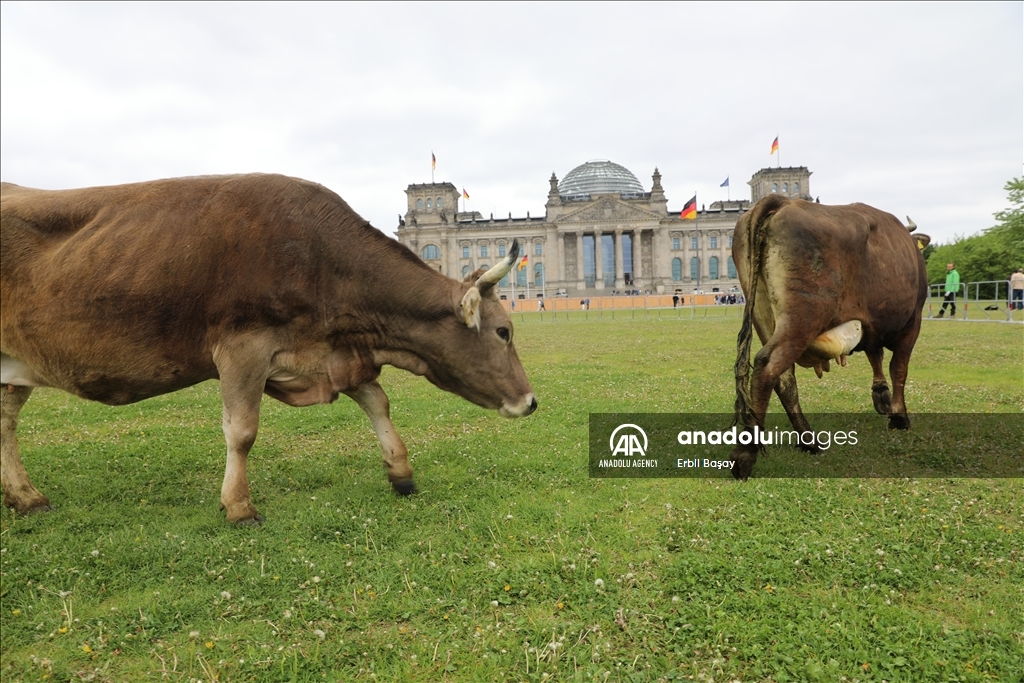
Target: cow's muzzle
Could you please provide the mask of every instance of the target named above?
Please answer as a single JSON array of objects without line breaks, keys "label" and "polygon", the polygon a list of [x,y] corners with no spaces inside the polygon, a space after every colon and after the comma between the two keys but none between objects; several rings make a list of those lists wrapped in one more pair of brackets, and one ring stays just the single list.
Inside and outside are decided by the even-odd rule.
[{"label": "cow's muzzle", "polygon": [[531,392],[524,397],[519,403],[510,405],[504,401],[498,411],[501,416],[508,418],[524,417],[530,415],[537,409],[538,405],[535,395]]}]

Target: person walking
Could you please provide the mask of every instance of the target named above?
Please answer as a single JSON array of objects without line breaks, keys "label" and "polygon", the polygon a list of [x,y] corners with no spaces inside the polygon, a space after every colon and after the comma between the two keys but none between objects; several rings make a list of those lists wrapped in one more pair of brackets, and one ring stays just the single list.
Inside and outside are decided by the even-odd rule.
[{"label": "person walking", "polygon": [[1019,268],[1009,277],[1011,292],[1011,301],[1010,310],[1024,310],[1024,268]]},{"label": "person walking", "polygon": [[960,277],[953,262],[947,263],[947,273],[945,283],[945,287],[944,300],[940,311],[937,317],[941,318],[944,316],[947,306],[950,306],[950,319],[956,315],[956,308],[955,297],[960,287]]}]

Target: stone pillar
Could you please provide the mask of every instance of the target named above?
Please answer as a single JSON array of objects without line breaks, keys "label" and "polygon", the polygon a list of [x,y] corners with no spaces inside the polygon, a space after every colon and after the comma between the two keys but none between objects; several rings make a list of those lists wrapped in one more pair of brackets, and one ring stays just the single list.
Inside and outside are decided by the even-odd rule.
[{"label": "stone pillar", "polygon": [[552,264],[551,272],[545,272],[546,280],[553,284],[556,288],[565,281],[564,256],[564,242],[562,236],[557,230],[557,228],[553,228],[550,232],[550,243],[555,251],[552,258],[547,259],[546,263]]},{"label": "stone pillar", "polygon": [[603,275],[604,276],[603,270],[602,237],[603,233],[599,230],[595,230],[594,234],[595,244],[595,287],[598,289],[604,289]]},{"label": "stone pillar", "polygon": [[624,267],[624,258],[622,246],[622,236],[623,232],[621,228],[617,228],[614,232],[615,256],[615,288],[621,290],[625,288]]},{"label": "stone pillar", "polygon": [[633,233],[632,247],[634,284],[634,288],[640,289],[641,285],[641,279],[643,276],[642,266],[643,256],[642,238],[643,230],[635,230]]},{"label": "stone pillar", "polygon": [[581,290],[585,288],[584,269],[583,244],[583,235],[582,231],[575,232],[576,238],[576,256],[577,266],[576,270],[577,284],[577,289]]}]

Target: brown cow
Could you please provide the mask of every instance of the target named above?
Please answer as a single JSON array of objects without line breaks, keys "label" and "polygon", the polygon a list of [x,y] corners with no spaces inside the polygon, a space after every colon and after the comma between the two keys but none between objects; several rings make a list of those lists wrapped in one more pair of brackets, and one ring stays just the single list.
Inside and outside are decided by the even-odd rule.
[{"label": "brown cow", "polygon": [[[889,428],[908,429],[910,424],[904,401],[904,388],[911,353],[920,331],[923,304],[927,295],[927,276],[919,245],[927,244],[927,235],[913,236],[894,216],[863,204],[828,206],[770,194],[740,218],[735,228],[733,255],[746,300],[736,362],[736,420],[748,429],[762,425],[772,390],[776,392],[795,429],[802,432],[811,430],[799,404],[794,363],[814,368],[819,377],[833,358],[844,364],[847,354],[864,350],[873,369],[872,398],[876,412],[889,416]],[[756,461],[758,445],[753,444],[734,447],[731,456],[736,462],[732,471],[737,478],[748,478]],[[751,324],[764,346],[755,356],[752,380],[750,374]],[[883,347],[893,351],[889,369],[893,387],[891,395],[882,370]],[[816,453],[820,448],[813,443],[806,449]]]},{"label": "brown cow", "polygon": [[427,378],[431,383],[508,417],[526,416],[536,410],[536,399],[512,343],[512,323],[495,296],[494,285],[510,270],[519,252],[515,242],[507,258],[473,283],[460,283],[432,270],[406,248],[369,225],[336,194],[312,182],[274,175],[179,178],[138,184],[48,192],[3,184],[0,250],[0,309],[2,480],[5,504],[24,514],[49,507],[49,500],[31,484],[19,455],[16,436],[18,413],[35,386],[48,386],[116,406],[181,389],[212,378],[220,378],[227,460],[220,502],[230,522],[253,523],[262,519],[250,501],[245,461],[257,435],[261,394],[265,393],[293,406],[330,402],[344,392],[366,412],[380,442],[389,479],[399,494],[415,492],[406,448],[390,420],[388,398],[377,381],[382,365],[391,364]]}]

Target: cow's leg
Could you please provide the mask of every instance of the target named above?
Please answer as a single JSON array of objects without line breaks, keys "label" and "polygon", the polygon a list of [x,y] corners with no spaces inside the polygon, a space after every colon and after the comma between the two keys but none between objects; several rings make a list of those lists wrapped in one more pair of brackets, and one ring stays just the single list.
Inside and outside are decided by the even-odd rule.
[{"label": "cow's leg", "polygon": [[887,415],[890,413],[891,397],[888,385],[883,370],[883,350],[881,347],[874,350],[866,350],[865,352],[871,365],[873,374],[872,385],[872,400],[876,412],[882,415]]},{"label": "cow's leg", "polygon": [[251,502],[247,473],[247,457],[257,437],[261,399],[269,370],[269,363],[259,349],[238,345],[229,352],[219,348],[213,356],[220,376],[223,407],[223,429],[227,445],[227,456],[225,472],[221,493],[221,509],[225,510],[227,521],[242,525],[261,524],[263,519]]},{"label": "cow's leg", "polygon": [[[812,431],[808,422],[803,414],[800,406],[794,367],[790,365],[779,377],[775,390],[795,430],[801,433]],[[801,441],[797,446],[802,450],[812,453],[820,453],[820,446],[815,442],[807,446]]]},{"label": "cow's leg", "polygon": [[5,505],[24,515],[51,509],[50,501],[34,487],[30,480],[20,457],[16,433],[19,413],[32,391],[32,387],[9,385],[1,385],[0,390],[0,475]]},{"label": "cow's leg", "polygon": [[408,461],[408,451],[390,419],[389,400],[379,383],[372,381],[345,393],[357,403],[369,418],[381,446],[388,477],[395,491],[403,495],[416,493],[411,467]]},{"label": "cow's leg", "polygon": [[[781,376],[788,371],[793,373],[793,366],[815,336],[787,326],[780,320],[772,337],[755,356],[751,384],[751,408],[756,424],[762,426],[771,394],[777,387]],[[752,471],[760,446],[753,444],[735,446],[729,457],[736,462],[731,471],[736,479],[747,479]],[[787,383],[783,391],[795,398],[795,374],[791,385]],[[748,431],[754,425],[747,425]]]},{"label": "cow's leg", "polygon": [[905,330],[896,341],[889,367],[889,371],[893,389],[891,405],[888,415],[889,419],[888,425],[890,429],[910,429],[910,421],[907,411],[904,398],[905,385],[909,367],[910,358],[920,330],[920,318],[916,324]]}]

